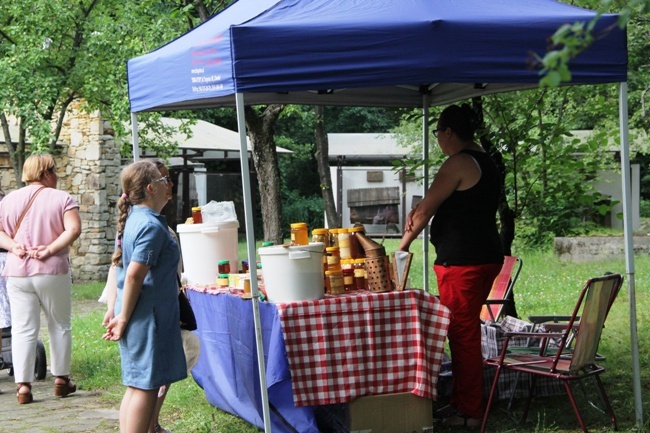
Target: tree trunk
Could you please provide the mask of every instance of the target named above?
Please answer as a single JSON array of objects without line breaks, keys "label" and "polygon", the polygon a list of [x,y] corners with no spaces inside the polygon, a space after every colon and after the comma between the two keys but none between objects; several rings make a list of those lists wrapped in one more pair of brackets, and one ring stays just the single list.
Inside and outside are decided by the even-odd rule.
[{"label": "tree trunk", "polygon": [[317,163],[321,189],[324,204],[328,227],[340,227],[341,223],[338,218],[332,185],[330,167],[328,157],[329,153],[328,148],[328,139],[325,126],[324,110],[324,106],[314,106],[315,122],[315,156]]},{"label": "tree trunk", "polygon": [[252,149],[252,154],[254,165],[257,175],[263,221],[264,241],[272,241],[278,244],[284,243],[282,224],[282,206],[280,177],[276,147],[274,139],[274,125],[285,106],[280,104],[271,104],[259,113],[250,106],[245,106],[245,118]]},{"label": "tree trunk", "polygon": [[[515,234],[515,213],[510,207],[507,200],[505,180],[506,176],[506,168],[503,159],[503,155],[498,151],[490,140],[487,134],[483,133],[480,137],[480,143],[491,156],[495,163],[499,172],[501,183],[500,201],[498,210],[500,223],[500,236],[505,255],[511,255],[512,245]],[[484,131],[486,130],[484,119],[482,101],[481,97],[476,97],[472,99],[472,105],[479,117],[480,129]]]},{"label": "tree trunk", "polygon": [[12,166],[14,170],[17,188],[21,188],[24,184],[22,181],[22,171],[25,158],[25,140],[26,134],[22,126],[20,128],[19,139],[18,143],[13,142],[10,134],[8,121],[4,112],[0,112],[0,124],[2,128],[6,145]]}]

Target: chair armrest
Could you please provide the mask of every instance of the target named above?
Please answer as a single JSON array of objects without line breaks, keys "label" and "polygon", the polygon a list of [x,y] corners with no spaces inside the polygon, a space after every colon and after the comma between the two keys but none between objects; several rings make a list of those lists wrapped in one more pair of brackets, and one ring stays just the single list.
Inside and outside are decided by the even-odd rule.
[{"label": "chair armrest", "polygon": [[[554,315],[550,316],[528,316],[529,321],[535,324],[540,324],[548,322],[556,323],[561,322],[568,322],[571,318],[571,316],[563,316]],[[576,316],[576,322],[581,318],[578,316]]]},{"label": "chair armrest", "polygon": [[557,332],[505,332],[503,336],[510,338],[515,337],[538,338],[558,338],[559,336]]}]

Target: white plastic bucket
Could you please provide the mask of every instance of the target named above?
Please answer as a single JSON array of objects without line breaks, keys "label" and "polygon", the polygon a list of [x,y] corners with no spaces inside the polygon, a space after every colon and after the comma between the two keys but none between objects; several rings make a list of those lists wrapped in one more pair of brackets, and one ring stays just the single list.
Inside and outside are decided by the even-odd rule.
[{"label": "white plastic bucket", "polygon": [[228,259],[230,263],[232,273],[236,273],[239,266],[238,259],[238,232],[239,224],[236,220],[211,224],[181,224],[177,226],[177,230],[181,246],[184,270],[184,274],[189,285],[215,285],[218,271],[218,261]]},{"label": "white plastic bucket", "polygon": [[323,263],[324,243],[316,242],[308,245],[283,247],[284,246],[274,246],[259,248],[258,252],[261,260],[264,284],[269,301],[275,303],[283,303],[308,300],[316,300],[324,298],[324,280]]}]

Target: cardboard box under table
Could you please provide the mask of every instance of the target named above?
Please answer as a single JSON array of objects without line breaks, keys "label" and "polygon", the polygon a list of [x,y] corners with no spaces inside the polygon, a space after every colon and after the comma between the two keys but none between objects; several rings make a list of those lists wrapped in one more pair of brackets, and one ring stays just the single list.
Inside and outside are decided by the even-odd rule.
[{"label": "cardboard box under table", "polygon": [[394,394],[362,397],[350,403],[350,433],[408,433],[412,432],[423,433],[433,432],[432,403],[430,399],[419,397],[410,393]]},{"label": "cardboard box under table", "polygon": [[[450,312],[436,298],[420,290],[409,290],[402,292],[375,293],[361,292],[318,300],[281,304],[259,303],[266,364],[266,374],[273,432],[313,433],[332,430],[319,429],[317,416],[325,408],[346,406],[355,400],[375,395],[408,393],[428,401],[436,399],[436,383],[442,357]],[[263,418],[256,358],[252,302],[217,290],[195,289],[188,293],[198,321],[197,333],[201,341],[201,354],[192,374],[204,391],[210,403],[263,429]]]}]

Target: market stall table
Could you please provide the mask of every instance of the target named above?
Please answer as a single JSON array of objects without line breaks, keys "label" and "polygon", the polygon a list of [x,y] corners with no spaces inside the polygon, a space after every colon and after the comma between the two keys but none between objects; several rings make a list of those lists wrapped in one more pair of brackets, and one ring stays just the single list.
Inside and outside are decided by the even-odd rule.
[{"label": "market stall table", "polygon": [[[376,293],[360,292],[313,301],[283,304],[259,303],[266,367],[267,384],[273,430],[279,432],[318,432],[316,413],[326,405],[349,402],[360,396],[406,392],[432,399],[436,399],[436,385],[450,313],[435,297],[421,290],[410,290],[401,292]],[[209,402],[220,409],[236,415],[263,429],[263,416],[256,357],[252,302],[223,290],[190,287],[188,294],[197,318],[201,355],[191,374],[204,390]]]}]

